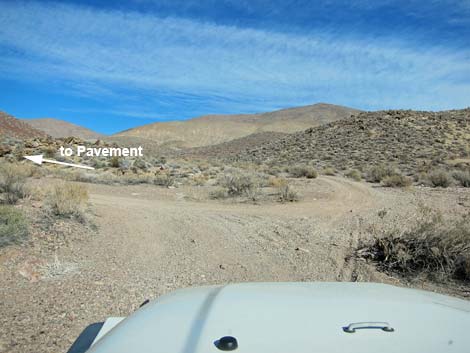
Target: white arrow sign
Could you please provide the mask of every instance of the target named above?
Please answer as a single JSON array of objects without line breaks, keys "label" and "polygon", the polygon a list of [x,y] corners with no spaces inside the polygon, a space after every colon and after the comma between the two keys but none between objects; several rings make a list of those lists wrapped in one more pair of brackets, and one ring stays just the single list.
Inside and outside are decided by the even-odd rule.
[{"label": "white arrow sign", "polygon": [[68,166],[86,169],[94,170],[95,168],[89,166],[81,165],[70,163],[62,162],[54,160],[48,159],[43,158],[43,155],[35,155],[33,156],[25,156],[23,157],[29,160],[30,160],[35,163],[40,165],[44,162],[51,163]]}]

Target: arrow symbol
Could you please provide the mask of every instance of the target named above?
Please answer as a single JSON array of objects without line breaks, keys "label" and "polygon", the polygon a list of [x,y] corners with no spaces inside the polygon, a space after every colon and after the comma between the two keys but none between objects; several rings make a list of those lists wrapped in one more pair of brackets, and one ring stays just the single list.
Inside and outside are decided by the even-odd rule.
[{"label": "arrow symbol", "polygon": [[88,166],[70,163],[62,162],[54,160],[43,158],[43,155],[35,155],[31,156],[25,156],[23,157],[35,163],[40,165],[44,162],[62,165],[85,169],[94,170],[95,168]]}]

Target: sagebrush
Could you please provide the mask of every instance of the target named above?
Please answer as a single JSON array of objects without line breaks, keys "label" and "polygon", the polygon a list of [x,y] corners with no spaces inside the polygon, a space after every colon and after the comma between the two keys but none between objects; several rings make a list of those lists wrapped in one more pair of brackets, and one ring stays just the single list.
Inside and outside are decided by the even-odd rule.
[{"label": "sagebrush", "polygon": [[60,216],[74,216],[83,217],[89,197],[87,188],[84,185],[71,183],[62,183],[54,186],[48,196],[46,202],[53,214]]},{"label": "sagebrush", "polygon": [[238,172],[234,172],[223,175],[218,182],[220,186],[224,188],[229,196],[239,196],[246,195],[251,196],[259,187],[259,181],[254,175],[247,173]]},{"label": "sagebrush", "polygon": [[11,244],[20,242],[22,240],[28,235],[28,223],[25,217],[21,211],[10,205],[0,205],[0,247]]},{"label": "sagebrush", "polygon": [[413,181],[409,178],[400,174],[396,174],[389,176],[385,177],[382,181],[382,185],[386,187],[407,187],[411,185]]},{"label": "sagebrush", "polygon": [[451,177],[446,171],[442,170],[437,170],[430,172],[427,176],[427,177],[432,186],[437,187],[441,187],[445,188],[450,186],[452,183],[452,179]]},{"label": "sagebrush", "polygon": [[31,174],[31,169],[19,164],[14,164],[6,163],[0,166],[0,202],[8,204],[15,204],[19,200],[23,198],[27,195],[26,187],[25,185],[27,177]]},{"label": "sagebrush", "polygon": [[384,270],[410,276],[425,275],[437,280],[454,279],[466,281],[470,281],[470,214],[446,219],[438,212],[424,207],[413,224],[402,226],[404,229],[397,228],[373,235],[373,241],[361,247],[358,253],[362,256],[376,261],[379,267]]},{"label": "sagebrush", "polygon": [[288,171],[291,175],[292,176],[296,178],[300,178],[304,177],[310,179],[317,178],[318,174],[316,170],[311,166],[305,165],[296,165],[288,168]]}]

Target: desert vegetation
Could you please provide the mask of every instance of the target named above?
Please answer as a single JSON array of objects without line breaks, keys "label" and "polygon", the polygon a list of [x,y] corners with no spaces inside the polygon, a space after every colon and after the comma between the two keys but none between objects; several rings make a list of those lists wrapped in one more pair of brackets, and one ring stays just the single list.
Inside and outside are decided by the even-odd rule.
[{"label": "desert vegetation", "polygon": [[452,183],[452,178],[446,171],[442,170],[435,170],[430,172],[427,176],[427,178],[432,186],[435,187],[441,187],[445,188],[450,186]]},{"label": "desert vegetation", "polygon": [[82,218],[84,214],[88,199],[88,191],[84,185],[68,183],[60,183],[53,186],[46,199],[46,203],[50,210],[55,215],[60,216],[73,217],[71,216]]},{"label": "desert vegetation", "polygon": [[352,170],[348,170],[345,174],[346,177],[352,179],[356,181],[360,181],[362,180],[362,176],[360,172],[359,171],[355,169],[350,169]]},{"label": "desert vegetation", "polygon": [[281,182],[276,186],[278,195],[279,195],[279,200],[282,202],[291,202],[298,201],[300,200],[300,196],[298,192],[290,185],[286,179],[282,179],[283,181]]},{"label": "desert vegetation", "polygon": [[386,178],[388,178],[396,175],[400,173],[393,167],[388,165],[377,165],[379,166],[374,166],[368,170],[367,175],[367,181],[375,183],[379,183]]},{"label": "desert vegetation", "polygon": [[382,184],[386,187],[407,187],[411,185],[413,181],[409,178],[398,173],[393,175],[387,176],[383,179],[382,180]]},{"label": "desert vegetation", "polygon": [[310,179],[317,178],[318,174],[316,170],[311,166],[307,165],[295,165],[288,168],[288,171],[291,176],[296,178],[300,178],[304,177]]},{"label": "desert vegetation", "polygon": [[260,164],[267,163],[271,166],[289,166],[294,162],[291,175],[295,177],[306,177],[304,169],[296,166],[308,166],[327,175],[336,170],[337,174],[345,176],[352,170],[356,170],[365,176],[366,180],[373,183],[381,183],[386,177],[394,177],[386,183],[391,185],[398,181],[396,174],[405,176],[422,184],[434,187],[465,186],[466,182],[461,182],[470,172],[470,156],[468,147],[470,132],[469,119],[470,109],[439,112],[423,112],[404,110],[396,110],[360,113],[350,118],[333,122],[285,136],[275,136],[256,139],[243,138],[219,145],[189,150],[186,155],[200,157],[209,156],[213,159],[229,163],[249,163]]},{"label": "desert vegetation", "polygon": [[29,232],[28,225],[26,218],[20,210],[10,205],[0,205],[0,248],[7,245],[19,243],[26,238]]},{"label": "desert vegetation", "polygon": [[466,281],[470,281],[470,215],[468,214],[446,218],[439,212],[423,206],[415,219],[407,223],[374,233],[371,241],[361,246],[357,253],[361,256],[374,261],[381,270],[406,276],[415,276],[423,275],[434,280],[444,281],[451,279]]},{"label": "desert vegetation", "polygon": [[453,178],[463,187],[470,187],[470,171],[456,171],[455,173],[454,171]]},{"label": "desert vegetation", "polygon": [[31,169],[22,165],[9,163],[5,163],[0,166],[0,195],[2,203],[11,204],[15,204],[19,200],[23,198],[27,195],[27,190],[25,185],[27,177],[31,175]]}]

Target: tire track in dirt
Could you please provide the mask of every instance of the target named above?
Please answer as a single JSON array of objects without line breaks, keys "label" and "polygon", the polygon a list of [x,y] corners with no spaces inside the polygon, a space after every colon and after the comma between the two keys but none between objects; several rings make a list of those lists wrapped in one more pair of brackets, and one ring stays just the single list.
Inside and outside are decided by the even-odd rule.
[{"label": "tire track in dirt", "polygon": [[[182,284],[201,284],[205,282],[237,281],[316,280],[347,280],[345,268],[351,265],[344,262],[345,249],[355,246],[357,240],[352,233],[343,233],[345,219],[351,218],[350,210],[361,211],[373,206],[373,191],[365,185],[333,177],[321,177],[315,187],[332,189],[327,198],[318,200],[307,199],[295,204],[268,204],[264,205],[224,204],[212,201],[202,202],[151,199],[145,199],[133,196],[117,196],[96,186],[92,192],[92,201],[100,217],[101,236],[95,240],[96,257],[104,260],[103,267],[108,261],[124,264],[135,271],[156,273],[148,269],[159,269],[159,276],[170,282],[173,277],[183,277]],[[100,255],[99,249],[106,249],[107,254]]]}]

